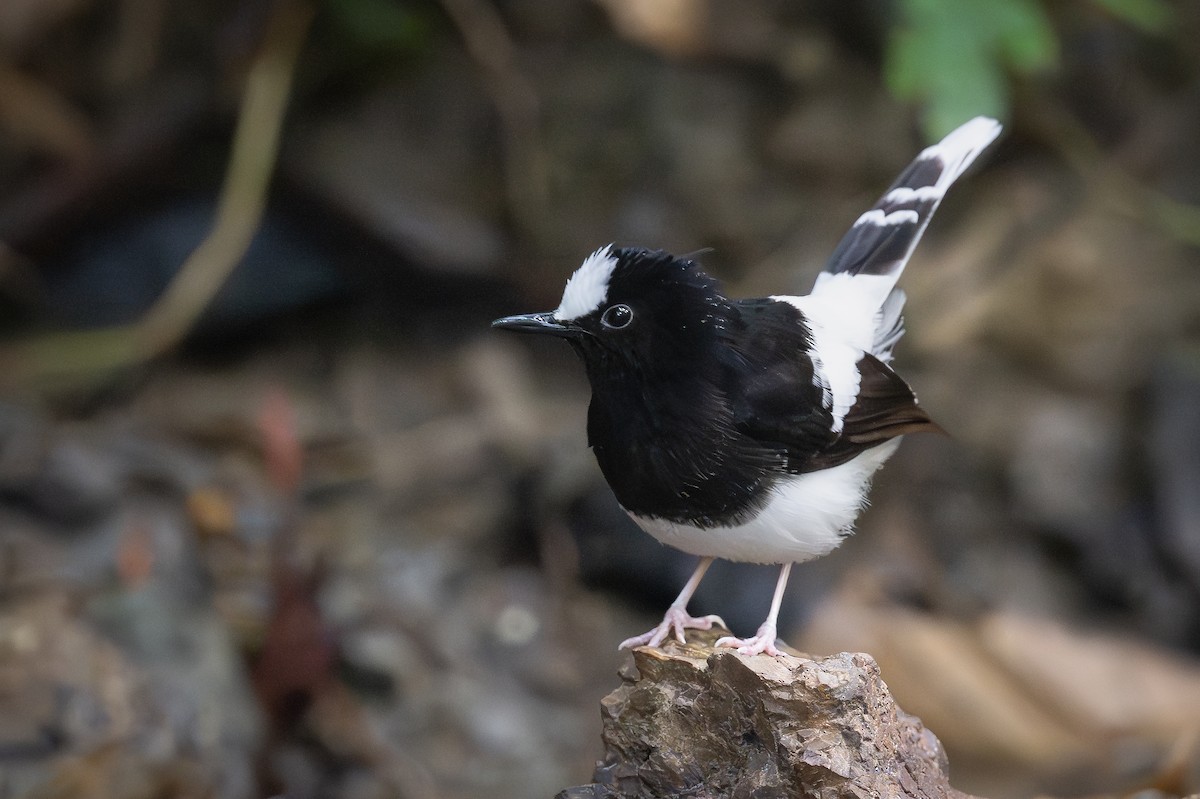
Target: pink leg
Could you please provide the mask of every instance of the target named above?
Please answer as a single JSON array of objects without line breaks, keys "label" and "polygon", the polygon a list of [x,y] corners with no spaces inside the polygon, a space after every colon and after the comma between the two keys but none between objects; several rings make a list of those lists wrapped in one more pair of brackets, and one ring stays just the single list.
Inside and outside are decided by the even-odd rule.
[{"label": "pink leg", "polygon": [[713,561],[713,557],[704,557],[700,562],[695,571],[679,595],[669,607],[662,621],[658,626],[644,634],[627,639],[620,644],[621,649],[647,645],[651,647],[657,647],[674,631],[675,638],[681,643],[685,643],[684,629],[710,629],[714,623],[725,624],[719,616],[713,615],[698,618],[687,615],[686,606]]},{"label": "pink leg", "polygon": [[752,655],[763,653],[774,656],[778,656],[784,654],[776,648],[777,620],[792,563],[787,563],[782,565],[769,613],[763,624],[759,627],[755,636],[746,640],[730,636],[719,639],[714,646],[721,647],[736,647],[741,655]]}]

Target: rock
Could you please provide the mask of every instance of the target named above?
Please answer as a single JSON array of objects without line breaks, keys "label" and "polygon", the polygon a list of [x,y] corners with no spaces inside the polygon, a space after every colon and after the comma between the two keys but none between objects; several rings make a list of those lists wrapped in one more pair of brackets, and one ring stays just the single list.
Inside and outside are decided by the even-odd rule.
[{"label": "rock", "polygon": [[85,435],[75,432],[59,432],[41,414],[17,404],[0,403],[0,494],[8,503],[26,508],[61,531],[71,530],[102,520],[109,515],[117,503],[120,487],[110,456]]},{"label": "rock", "polygon": [[714,650],[712,645],[723,629],[695,635],[687,645],[668,644],[664,650],[635,649],[632,667],[621,672],[624,684],[601,701],[605,758],[596,768],[593,784],[564,789],[559,798],[712,796],[745,797],[965,797],[948,785],[946,758],[939,740],[916,719],[897,708],[874,660],[867,654],[847,653],[816,659],[803,655],[744,657],[731,650]]},{"label": "rock", "polygon": [[[875,578],[850,571],[845,586],[820,606],[796,640],[811,651],[831,651],[851,645],[869,650],[877,660],[894,697],[938,733],[954,763],[955,782],[966,790],[984,795],[1026,796],[1064,793],[1068,785],[1073,796],[1102,795],[1119,786],[1159,784],[1148,776],[1167,772],[1179,758],[1197,770],[1183,775],[1187,795],[1200,789],[1200,759],[1191,755],[1198,743],[1195,720],[1200,703],[1200,661],[1131,635],[1096,629],[1097,624],[1057,620],[1027,608],[1000,607],[959,620],[917,609],[866,589]],[[1016,561],[995,566],[1002,577],[1020,565]]]},{"label": "rock", "polygon": [[[152,616],[170,611],[161,594],[126,593],[109,597],[107,619],[98,609],[81,616],[77,601],[63,593],[46,592],[7,597],[0,609],[0,781],[6,795],[48,799],[75,796],[105,797],[166,796],[221,799],[246,799],[254,794],[252,760],[260,742],[258,711],[249,694],[227,632],[210,612],[174,613],[169,621]],[[112,622],[119,615],[127,624],[121,629]]]}]

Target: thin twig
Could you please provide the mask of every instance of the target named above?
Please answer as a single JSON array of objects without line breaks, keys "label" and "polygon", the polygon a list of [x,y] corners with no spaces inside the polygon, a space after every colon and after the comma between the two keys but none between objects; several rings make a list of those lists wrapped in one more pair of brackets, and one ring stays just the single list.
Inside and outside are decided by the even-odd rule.
[{"label": "thin twig", "polygon": [[157,355],[175,345],[191,327],[242,258],[261,222],[271,176],[276,164],[281,131],[297,59],[315,9],[306,2],[284,2],[277,5],[268,27],[264,46],[249,71],[231,153],[212,231],[188,258],[168,288],[142,320],[139,333],[148,356]]},{"label": "thin twig", "polygon": [[182,340],[243,257],[261,221],[271,177],[275,168],[282,125],[298,57],[315,11],[309,0],[282,0],[274,7],[261,49],[249,69],[223,185],[211,231],[187,259],[159,299],[137,323],[89,331],[56,333],[17,343],[0,352],[0,381],[52,386],[75,385],[109,377],[113,373],[161,355]]}]

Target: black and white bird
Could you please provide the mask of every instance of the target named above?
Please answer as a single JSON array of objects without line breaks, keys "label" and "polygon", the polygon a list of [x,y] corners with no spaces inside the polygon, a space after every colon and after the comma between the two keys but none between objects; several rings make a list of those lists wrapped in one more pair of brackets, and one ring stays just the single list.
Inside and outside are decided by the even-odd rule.
[{"label": "black and white bird", "polygon": [[874,475],[908,433],[937,429],[908,385],[890,366],[893,350],[904,331],[901,313],[906,296],[895,284],[947,189],[1000,133],[1000,123],[979,116],[921,152],[871,209],[860,216],[835,250],[809,295],[733,300],[692,259],[654,250],[606,246],[587,257],[569,280],[556,311],[499,318],[492,327],[564,337],[583,360],[592,390],[587,426],[589,444],[619,503],[638,525],[661,542],[701,557],[698,567],[656,628],[621,644],[659,646],[671,633],[682,643],[685,629],[709,629],[719,616],[691,617],[685,607],[714,558],[782,565],[769,614],[752,638],[721,638],[716,645],[737,647],[742,654],[777,653],[777,616],[792,564],[828,554],[851,532]]}]

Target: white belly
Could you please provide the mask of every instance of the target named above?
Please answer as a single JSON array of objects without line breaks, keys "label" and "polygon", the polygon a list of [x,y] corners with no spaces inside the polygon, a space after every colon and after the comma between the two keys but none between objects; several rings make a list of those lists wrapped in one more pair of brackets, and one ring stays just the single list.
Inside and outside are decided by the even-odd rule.
[{"label": "white belly", "polygon": [[853,523],[866,503],[866,496],[874,473],[893,454],[901,439],[896,438],[860,454],[850,461],[832,468],[788,477],[778,483],[770,500],[757,517],[739,526],[702,529],[691,525],[630,515],[643,529],[661,542],[691,554],[758,563],[781,563],[806,561],[831,552],[852,529]]}]

